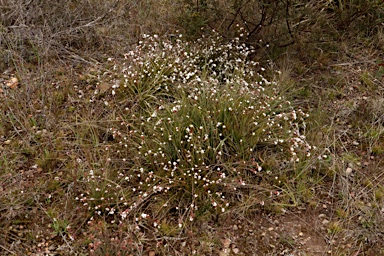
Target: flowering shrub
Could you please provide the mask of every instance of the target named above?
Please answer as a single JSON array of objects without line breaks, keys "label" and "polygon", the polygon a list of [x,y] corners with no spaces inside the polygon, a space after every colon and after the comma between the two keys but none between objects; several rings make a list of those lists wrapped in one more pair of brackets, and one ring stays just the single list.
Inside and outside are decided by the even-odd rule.
[{"label": "flowering shrub", "polygon": [[155,36],[145,36],[134,50],[125,55],[125,63],[119,64],[115,62],[111,101],[118,102],[129,101],[119,119],[120,126],[110,128],[116,145],[116,157],[123,161],[122,167],[114,178],[95,178],[93,173],[87,178],[109,190],[112,196],[107,196],[105,191],[90,189],[88,195],[82,195],[81,201],[88,203],[90,194],[98,195],[98,201],[104,201],[88,207],[100,214],[104,212],[109,214],[118,212],[121,220],[131,216],[137,221],[150,220],[155,227],[160,228],[163,220],[172,217],[177,218],[181,228],[185,220],[192,221],[208,212],[222,213],[230,206],[231,200],[228,199],[233,191],[240,192],[243,185],[255,183],[255,175],[263,175],[267,167],[259,156],[261,152],[279,152],[284,160],[295,162],[300,161],[299,156],[309,155],[311,150],[304,136],[306,115],[303,111],[294,109],[279,93],[274,83],[267,80],[261,73],[263,69],[255,62],[248,59],[253,50],[240,42],[239,37],[228,43],[218,36],[203,38],[192,44],[182,41],[181,36],[169,40]]}]

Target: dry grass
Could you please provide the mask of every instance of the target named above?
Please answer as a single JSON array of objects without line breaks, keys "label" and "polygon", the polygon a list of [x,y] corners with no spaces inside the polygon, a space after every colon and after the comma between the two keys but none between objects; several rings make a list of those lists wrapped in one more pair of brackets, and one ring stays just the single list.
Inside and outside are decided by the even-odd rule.
[{"label": "dry grass", "polygon": [[[268,5],[261,1],[120,1],[66,0],[58,4],[47,1],[0,1],[0,83],[0,228],[0,251],[2,255],[325,255],[383,255],[384,169],[384,106],[382,4],[378,1],[338,1],[340,5],[327,5],[328,1],[298,1],[287,7],[282,1],[273,1]],[[229,43],[242,27],[244,36]],[[164,36],[142,38],[143,34],[156,34]],[[181,31],[188,40],[176,38]],[[205,39],[194,44],[204,33]],[[220,37],[209,28],[215,28]]]}]

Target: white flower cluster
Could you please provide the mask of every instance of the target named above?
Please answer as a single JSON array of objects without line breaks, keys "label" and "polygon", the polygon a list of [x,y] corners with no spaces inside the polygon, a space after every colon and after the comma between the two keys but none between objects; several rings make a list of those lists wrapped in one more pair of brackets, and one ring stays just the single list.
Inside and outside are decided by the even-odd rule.
[{"label": "white flower cluster", "polygon": [[[194,220],[197,211],[203,208],[221,212],[230,206],[226,194],[252,182],[250,174],[262,173],[264,167],[258,156],[261,151],[285,151],[292,162],[300,161],[299,156],[309,156],[312,148],[306,141],[304,119],[308,116],[303,111],[294,109],[278,92],[274,83],[269,81],[260,73],[264,70],[248,57],[254,50],[242,43],[238,37],[228,43],[219,37],[203,38],[192,44],[181,40],[181,36],[172,41],[156,36],[145,35],[135,49],[125,55],[125,62],[115,66],[116,78],[113,88],[113,96],[120,101],[128,100],[131,104],[130,109],[136,109],[135,115],[120,116],[121,126],[109,129],[120,146],[118,151],[127,167],[118,172],[118,185],[126,196],[119,201],[121,218],[125,219],[133,212],[137,211],[150,201],[161,206],[151,211],[147,205],[144,212],[136,212],[137,221],[154,219],[155,227],[159,227],[157,218],[169,212],[174,211],[190,220]],[[115,208],[105,206],[104,211],[116,213]],[[106,194],[107,185],[104,190],[94,192]],[[88,202],[87,198],[83,196],[81,202]],[[207,208],[206,201],[211,205]]]}]

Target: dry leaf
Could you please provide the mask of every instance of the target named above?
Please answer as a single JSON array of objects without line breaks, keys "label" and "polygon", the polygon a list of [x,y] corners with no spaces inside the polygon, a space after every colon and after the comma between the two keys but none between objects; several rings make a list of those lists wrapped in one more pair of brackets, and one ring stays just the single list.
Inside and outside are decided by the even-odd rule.
[{"label": "dry leaf", "polygon": [[226,256],[229,254],[225,251],[220,251],[219,254],[219,256]]},{"label": "dry leaf", "polygon": [[110,84],[106,83],[100,83],[99,85],[100,93],[102,94],[106,92],[107,90],[111,88]]},{"label": "dry leaf", "polygon": [[6,86],[12,89],[16,89],[19,83],[18,79],[16,77],[12,77],[11,79],[6,82]]},{"label": "dry leaf", "polygon": [[222,241],[224,249],[225,248],[229,248],[230,244],[231,244],[231,240],[229,239],[225,239],[223,240]]},{"label": "dry leaf", "polygon": [[235,247],[236,248],[232,248],[232,250],[234,254],[237,254],[241,251],[239,249]]}]

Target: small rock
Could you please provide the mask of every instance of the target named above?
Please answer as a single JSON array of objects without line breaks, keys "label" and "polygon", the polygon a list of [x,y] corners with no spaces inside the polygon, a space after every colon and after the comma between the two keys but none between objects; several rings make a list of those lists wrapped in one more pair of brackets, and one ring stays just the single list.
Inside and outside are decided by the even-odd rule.
[{"label": "small rock", "polygon": [[324,204],[321,206],[325,209],[328,207],[326,206],[328,205]]},{"label": "small rock", "polygon": [[327,225],[329,222],[330,221],[326,219],[325,218],[322,222],[323,225]]},{"label": "small rock", "polygon": [[325,218],[327,216],[325,214],[321,214],[317,217],[320,218]]},{"label": "small rock", "polygon": [[268,228],[268,231],[273,231],[274,229],[275,228],[272,227]]},{"label": "small rock", "polygon": [[353,171],[352,168],[348,167],[345,172],[345,173],[348,177],[352,172]]},{"label": "small rock", "polygon": [[353,141],[352,144],[356,146],[360,145],[359,144],[359,142],[355,141]]},{"label": "small rock", "polygon": [[303,235],[303,232],[300,232],[299,235],[301,237],[303,237],[304,233]]},{"label": "small rock", "polygon": [[6,145],[10,145],[11,144],[11,140],[7,140],[3,143]]},{"label": "small rock", "polygon": [[237,225],[235,225],[237,224],[233,225],[233,230],[235,231],[239,229]]},{"label": "small rock", "polygon": [[232,248],[232,250],[234,254],[237,254],[241,251],[239,249],[235,247],[236,248]]}]

